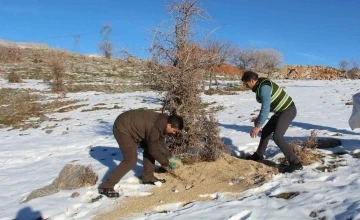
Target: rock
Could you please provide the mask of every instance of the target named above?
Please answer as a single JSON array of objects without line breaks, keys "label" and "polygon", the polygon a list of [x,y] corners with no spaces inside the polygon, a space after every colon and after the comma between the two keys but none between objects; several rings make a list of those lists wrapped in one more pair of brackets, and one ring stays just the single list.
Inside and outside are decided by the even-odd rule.
[{"label": "rock", "polygon": [[[92,170],[89,166],[87,167],[79,165],[66,164],[60,173],[59,177],[54,180],[52,184],[39,189],[33,191],[23,200],[19,203],[24,203],[36,198],[51,195],[57,193],[60,189],[64,190],[68,190],[95,185],[98,178],[96,174]],[[73,195],[76,196],[75,192]]]},{"label": "rock", "polygon": [[62,92],[58,93],[58,98],[63,99],[61,98],[66,98],[66,93],[65,92]]},{"label": "rock", "polygon": [[313,211],[312,211],[309,216],[313,218],[317,217],[317,213]]},{"label": "rock", "polygon": [[360,153],[358,150],[357,152],[353,152],[352,156],[355,158],[360,158]]},{"label": "rock", "polygon": [[[314,66],[294,65],[288,65],[283,67],[280,71],[280,75],[286,76],[283,78],[294,79],[336,79],[343,78],[344,76],[344,71],[336,68],[324,66]],[[276,78],[280,78],[282,77],[278,77]]]},{"label": "rock", "polygon": [[325,139],[318,139],[317,148],[321,149],[334,148],[342,145],[341,141],[339,139],[333,138],[327,138]]},{"label": "rock", "polygon": [[291,199],[295,197],[301,193],[298,192],[286,192],[282,193],[278,194],[279,195],[270,196],[268,197],[273,197],[287,199]]},{"label": "rock", "polygon": [[130,63],[134,63],[135,64],[139,63],[139,61],[137,57],[131,56],[127,58],[127,61]]},{"label": "rock", "polygon": [[40,120],[41,122],[46,121],[50,121],[50,118],[42,114],[41,116],[40,114]]},{"label": "rock", "polygon": [[37,189],[33,191],[27,196],[25,200],[24,200],[19,203],[25,203],[33,199],[40,197],[51,195],[56,193],[60,191],[59,190],[55,185],[51,184],[49,185],[39,189]]},{"label": "rock", "polygon": [[77,192],[75,192],[69,197],[74,198],[75,198],[79,196],[80,194]]},{"label": "rock", "polygon": [[69,190],[95,185],[98,178],[97,176],[92,170],[89,166],[87,167],[79,165],[67,164],[65,166],[60,173],[59,177],[52,183],[60,189]]}]

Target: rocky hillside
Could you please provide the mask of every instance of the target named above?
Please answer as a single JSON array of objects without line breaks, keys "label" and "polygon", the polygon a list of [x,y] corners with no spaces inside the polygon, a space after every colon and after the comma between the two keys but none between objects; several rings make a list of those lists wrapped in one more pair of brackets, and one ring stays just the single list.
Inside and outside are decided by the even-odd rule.
[{"label": "rocky hillside", "polygon": [[[57,50],[50,47],[45,44],[12,42],[0,40],[0,75],[5,75],[12,71],[15,71],[20,74],[22,78],[50,80],[51,76],[51,71],[48,64],[51,57],[54,57],[54,54],[66,53],[66,68],[67,78],[71,81],[91,81],[98,82],[106,77],[110,80],[107,81],[117,83],[122,82],[126,79],[132,79],[132,81],[139,81],[140,76],[145,73],[144,63],[133,57],[125,60],[116,58],[112,59],[107,59],[98,55],[83,55]],[[317,79],[315,80],[349,78],[345,71],[333,67],[319,66],[291,65],[285,65],[277,72],[273,73],[270,77],[276,79]],[[242,76],[242,71],[231,65],[224,64],[216,69],[219,75],[238,78]],[[355,78],[360,78],[360,73],[355,73]],[[260,73],[261,76],[268,76]]]},{"label": "rocky hillside", "polygon": [[329,79],[339,79],[344,78],[346,77],[345,72],[345,71],[332,67],[320,66],[314,66],[294,65],[287,65],[282,68],[279,72],[278,78],[299,79],[314,79],[318,80]]},{"label": "rocky hillside", "polygon": [[[333,67],[319,66],[292,65],[287,65],[283,67],[278,71],[270,75],[271,78],[276,79],[295,79],[304,80],[309,79],[320,80],[339,79],[346,78],[346,72],[342,70]],[[243,72],[239,69],[235,67],[228,65],[222,65],[216,69],[219,73],[225,74],[231,76],[241,76]],[[259,75],[263,77],[267,77],[267,74],[259,73]]]}]

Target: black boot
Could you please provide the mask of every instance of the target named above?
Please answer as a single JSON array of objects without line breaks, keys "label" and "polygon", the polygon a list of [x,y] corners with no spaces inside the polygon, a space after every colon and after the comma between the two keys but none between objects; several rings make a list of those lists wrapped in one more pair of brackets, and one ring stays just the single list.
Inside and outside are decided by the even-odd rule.
[{"label": "black boot", "polygon": [[100,194],[104,195],[110,198],[119,198],[120,196],[120,194],[113,189],[111,188],[99,188],[98,190],[99,194]]},{"label": "black boot", "polygon": [[167,181],[164,179],[159,179],[155,177],[155,178],[149,181],[143,181],[143,184],[146,184],[155,185],[155,182],[159,182],[164,183]]},{"label": "black boot", "polygon": [[291,163],[289,164],[291,165],[289,165],[284,169],[282,173],[291,173],[297,170],[302,170],[303,168],[302,164],[300,163],[295,164]]},{"label": "black boot", "polygon": [[247,160],[260,161],[264,160],[264,157],[260,154],[257,152],[253,152],[255,153],[251,155],[246,157]]}]

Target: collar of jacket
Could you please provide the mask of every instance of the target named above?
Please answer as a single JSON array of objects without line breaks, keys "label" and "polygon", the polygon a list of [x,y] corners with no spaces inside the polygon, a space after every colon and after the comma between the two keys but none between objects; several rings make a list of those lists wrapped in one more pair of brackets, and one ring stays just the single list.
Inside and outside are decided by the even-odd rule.
[{"label": "collar of jacket", "polygon": [[166,131],[167,122],[168,116],[167,114],[162,114],[164,113],[160,114],[158,118],[155,123],[156,126],[161,133],[161,134],[165,135]]},{"label": "collar of jacket", "polygon": [[260,83],[260,82],[258,79],[255,85],[252,89],[252,91],[256,93],[258,87]]}]

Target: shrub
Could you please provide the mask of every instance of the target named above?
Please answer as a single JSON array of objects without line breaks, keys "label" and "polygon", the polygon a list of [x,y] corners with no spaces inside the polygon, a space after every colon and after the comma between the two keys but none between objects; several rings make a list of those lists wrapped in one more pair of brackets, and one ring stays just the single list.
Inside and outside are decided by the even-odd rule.
[{"label": "shrub", "polygon": [[16,72],[14,70],[10,72],[7,76],[8,82],[11,83],[18,83],[22,82],[21,75]]},{"label": "shrub", "polygon": [[228,152],[228,147],[220,140],[218,124],[215,118],[201,103],[201,86],[204,79],[202,70],[212,65],[217,64],[217,53],[202,46],[202,42],[192,42],[188,39],[195,39],[194,32],[191,31],[194,21],[206,17],[206,12],[198,6],[198,1],[194,0],[185,0],[181,2],[175,2],[167,7],[167,11],[175,18],[175,24],[171,23],[169,27],[165,27],[164,30],[156,30],[151,49],[153,59],[147,63],[149,70],[149,77],[153,88],[155,88],[160,91],[165,91],[163,98],[163,112],[181,115],[184,120],[184,131],[168,139],[168,144],[173,153],[187,161],[213,161],[219,158],[222,153]]},{"label": "shrub", "polygon": [[360,69],[356,67],[352,68],[346,72],[346,74],[347,78],[352,79],[358,79],[360,76]]},{"label": "shrub", "polygon": [[65,51],[61,51],[63,52],[53,52],[49,54],[49,58],[48,63],[53,75],[53,84],[52,91],[57,93],[62,92],[66,91],[65,90],[64,80],[66,67],[67,55]]},{"label": "shrub", "polygon": [[[312,130],[310,136],[304,141],[293,141],[289,143],[292,148],[299,159],[304,165],[307,165],[320,160],[323,156],[318,153],[314,150],[318,148],[317,130]],[[285,162],[285,160],[282,161]]]}]

